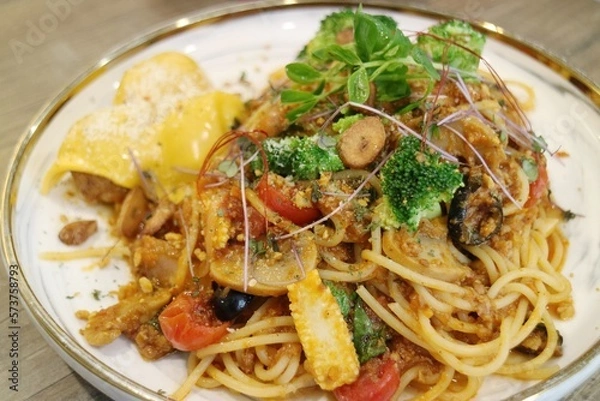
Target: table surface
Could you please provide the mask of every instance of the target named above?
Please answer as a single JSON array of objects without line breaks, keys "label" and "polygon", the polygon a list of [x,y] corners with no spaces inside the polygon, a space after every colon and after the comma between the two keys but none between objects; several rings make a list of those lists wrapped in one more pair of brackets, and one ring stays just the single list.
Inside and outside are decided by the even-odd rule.
[{"label": "table surface", "polygon": [[[0,0],[0,108],[0,160],[9,160],[16,143],[37,111],[74,78],[113,48],[156,26],[218,2],[203,0],[140,0],[136,1],[32,0]],[[560,58],[598,84],[600,79],[600,0],[537,0],[526,2],[519,0],[496,1],[492,0],[422,0],[418,1],[396,1],[400,4],[428,9],[467,19],[488,21],[502,27],[508,32],[526,41],[542,47]],[[24,310],[20,315],[19,392],[10,391],[8,383],[9,351],[8,326],[8,303],[6,269],[0,269],[0,310],[7,312],[0,317],[0,400],[109,400],[72,371],[45,342],[30,321]],[[600,399],[600,375],[595,375],[570,396],[568,400],[587,400]],[[30,32],[42,21],[52,19],[49,15],[55,15],[57,22],[35,39]],[[0,178],[4,179],[7,168],[6,164],[0,164]]]}]

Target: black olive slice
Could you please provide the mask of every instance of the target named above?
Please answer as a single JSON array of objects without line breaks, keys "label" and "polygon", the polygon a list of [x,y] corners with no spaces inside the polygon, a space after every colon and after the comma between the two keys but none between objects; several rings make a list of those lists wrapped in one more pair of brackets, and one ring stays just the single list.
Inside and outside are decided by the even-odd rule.
[{"label": "black olive slice", "polygon": [[[525,354],[537,356],[546,348],[548,335],[547,333],[547,329],[544,323],[539,323],[529,335],[524,339],[522,343],[515,347],[515,350]],[[563,339],[562,335],[558,332],[558,343],[553,355],[554,356],[562,356],[562,351]]]},{"label": "black olive slice", "polygon": [[459,245],[478,245],[483,244],[499,232],[503,222],[502,200],[496,191],[483,183],[483,177],[480,173],[467,176],[465,185],[456,191],[449,208],[448,215],[448,227],[450,238]]},{"label": "black olive slice", "polygon": [[212,302],[215,313],[218,319],[222,321],[229,321],[234,319],[240,315],[250,304],[254,297],[253,295],[229,289],[218,289],[215,293]]}]

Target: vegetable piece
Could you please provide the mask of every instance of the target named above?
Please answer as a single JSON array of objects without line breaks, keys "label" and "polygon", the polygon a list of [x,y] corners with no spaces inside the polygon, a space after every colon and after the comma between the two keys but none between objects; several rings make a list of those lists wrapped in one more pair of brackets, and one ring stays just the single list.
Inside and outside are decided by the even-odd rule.
[{"label": "vegetable piece", "polygon": [[[266,154],[269,170],[283,176],[292,176],[296,179],[301,180],[312,180],[318,178],[321,172],[333,172],[343,170],[344,166],[336,150],[334,139],[329,137],[322,138],[319,136],[305,137],[292,136],[283,138],[269,138],[262,142],[262,146]],[[262,170],[261,160],[257,159],[253,166],[255,170]]]},{"label": "vegetable piece", "polygon": [[159,231],[163,226],[173,215],[176,209],[175,204],[170,201],[167,197],[163,197],[158,203],[148,218],[144,223],[144,226],[140,234],[145,235],[152,235]]},{"label": "vegetable piece", "polygon": [[398,367],[394,360],[385,356],[371,359],[361,367],[359,377],[355,382],[339,387],[333,391],[334,395],[338,401],[387,401],[391,399],[400,383],[400,376]]},{"label": "vegetable piece", "polygon": [[244,249],[243,245],[232,244],[219,252],[210,264],[210,276],[221,286],[259,296],[276,296],[286,294],[288,285],[302,279],[308,271],[315,269],[320,259],[317,247],[311,235],[304,233],[292,239],[277,241],[278,248],[277,253],[270,249],[247,265],[246,284],[244,274]]},{"label": "vegetable piece", "polygon": [[162,332],[175,348],[182,351],[190,351],[197,350],[214,343],[221,339],[225,335],[230,324],[227,322],[223,322],[217,318],[213,309],[210,304],[210,297],[203,293],[193,297],[189,292],[181,292],[160,314],[158,319]]},{"label": "vegetable piece", "polygon": [[325,281],[325,283],[338,303],[341,313],[349,324],[353,329],[353,341],[360,363],[362,364],[375,357],[384,353],[387,349],[385,341],[386,341],[385,325],[373,315],[365,304],[357,297],[355,292],[348,287],[335,282]]},{"label": "vegetable piece", "polygon": [[337,146],[340,158],[346,167],[357,169],[361,169],[367,166],[375,160],[382,150],[385,144],[386,136],[385,129],[382,122],[379,118],[370,116],[359,120],[352,125],[342,133]]},{"label": "vegetable piece", "polygon": [[344,286],[340,283],[331,281],[323,281],[327,286],[336,300],[340,308],[341,312],[345,319],[348,317],[354,305],[355,292],[351,293],[349,289]]},{"label": "vegetable piece", "polygon": [[536,204],[537,201],[541,198],[548,192],[549,184],[549,180],[548,176],[547,167],[542,155],[536,153],[537,175],[536,179],[530,183],[529,188],[529,196],[524,206],[526,207],[530,207]]},{"label": "vegetable piece", "polygon": [[423,148],[420,139],[410,136],[400,138],[397,148],[394,153],[381,169],[382,188],[384,196],[383,202],[376,207],[375,211],[381,225],[387,228],[398,228],[403,225],[412,231],[416,230],[422,216],[433,217],[441,213],[439,202],[449,202],[452,198],[456,189],[463,185],[463,178],[457,166],[443,160],[439,154],[427,148]]},{"label": "vegetable piece", "polygon": [[[481,53],[485,44],[486,38],[483,34],[475,30],[469,23],[458,20],[450,20],[430,27],[428,31],[431,35],[419,35],[417,42],[418,47],[424,50],[434,61],[450,65],[460,70],[468,72],[475,72],[478,68]],[[455,43],[463,47],[451,44]]]},{"label": "vegetable piece", "polygon": [[[204,229],[204,237],[206,250],[208,258],[212,258],[215,252],[226,247],[230,240],[234,239],[245,231],[243,205],[241,199],[241,193],[238,186],[230,183],[210,188],[205,188],[199,194],[199,199],[204,210],[212,211],[212,213],[202,213],[201,217]],[[263,216],[254,208],[249,205],[247,207],[247,221],[249,230],[250,238],[255,238],[261,236],[265,230],[265,222]]]},{"label": "vegetable piece", "polygon": [[117,229],[127,238],[133,238],[142,230],[144,221],[150,212],[150,206],[148,201],[145,196],[142,187],[136,186],[130,190],[124,200],[116,222]]},{"label": "vegetable piece", "polygon": [[457,190],[449,207],[448,222],[448,233],[454,242],[461,245],[482,245],[500,231],[503,221],[502,199],[495,189],[492,179],[488,175],[475,173],[469,175],[466,185]]},{"label": "vegetable piece", "polygon": [[339,118],[336,122],[332,123],[331,128],[338,133],[342,133],[349,128],[358,121],[366,117],[365,115],[358,113]]},{"label": "vegetable piece", "polygon": [[[366,14],[360,6],[352,18],[350,12],[324,20],[315,38],[311,40],[296,62],[290,64],[286,71],[293,85],[281,93],[281,102],[295,104],[285,116],[293,122],[322,102],[327,102],[326,107],[329,107],[331,97],[340,95],[352,102],[359,103],[381,101],[392,102],[410,95],[410,87],[408,83],[408,66],[414,66],[413,73],[418,74],[422,72],[433,79],[439,79],[439,74],[434,68],[428,55],[414,46],[398,27],[395,21],[388,16]],[[339,17],[344,22],[336,22]]]},{"label": "vegetable piece", "polygon": [[[113,305],[97,312],[93,312],[89,317],[85,326],[81,333],[89,344],[93,346],[102,346],[110,343],[123,334],[130,336],[137,332],[142,324],[149,322],[158,312],[161,308],[169,302],[171,298],[170,290],[160,289],[149,294],[141,292],[137,292]],[[93,296],[97,297],[96,291]]]},{"label": "vegetable piece", "polygon": [[417,231],[413,232],[403,229],[392,231],[387,231],[383,234],[382,243],[384,253],[397,255],[399,263],[414,271],[445,282],[459,283],[473,274],[472,269],[465,264],[465,259],[459,258],[459,254],[452,242],[448,237],[446,223],[439,218],[422,222]]},{"label": "vegetable piece", "polygon": [[321,50],[331,45],[338,44],[344,44],[348,42],[347,37],[352,38],[352,32],[354,21],[354,12],[349,9],[332,13],[327,16],[321,21],[319,29],[313,38],[307,44],[298,57],[300,59],[307,57],[314,57],[319,58]]},{"label": "vegetable piece", "polygon": [[359,358],[359,362],[362,364],[375,357],[382,354],[386,351],[385,336],[385,325],[380,321],[371,318],[367,312],[367,308],[362,301],[358,301],[354,309],[353,324],[353,342]]},{"label": "vegetable piece", "polygon": [[300,207],[295,204],[293,200],[293,196],[288,196],[273,184],[268,183],[267,177],[265,175],[260,181],[256,189],[258,195],[267,207],[280,215],[298,225],[303,226],[312,222],[321,216],[319,209],[312,203],[306,207]]},{"label": "vegetable piece", "polygon": [[113,183],[113,182],[106,178],[97,175],[72,171],[71,173],[75,185],[86,201],[94,203],[95,202],[110,203],[108,204],[122,202],[128,192],[128,189]]},{"label": "vegetable piece", "polygon": [[212,304],[217,318],[223,321],[233,320],[249,307],[250,303],[254,299],[253,295],[229,289],[220,289],[216,291],[212,300]]},{"label": "vegetable piece", "polygon": [[144,277],[148,279],[156,286],[166,288],[171,288],[181,285],[183,280],[178,260],[181,250],[178,246],[166,240],[147,235],[142,235],[135,240],[131,247],[133,255],[133,272],[136,277]]},{"label": "vegetable piece", "polygon": [[[547,328],[544,323],[538,323],[532,331],[515,349],[517,351],[525,354],[538,356],[546,347],[548,338]],[[553,356],[557,357],[562,356],[563,352],[562,348],[563,340],[562,334],[558,333],[558,338],[557,345],[554,351]]]},{"label": "vegetable piece", "polygon": [[317,270],[309,271],[305,279],[288,286],[288,295],[290,302],[290,310],[307,359],[306,365],[316,382],[322,389],[331,390],[343,385],[354,382],[358,376],[359,370],[359,363],[348,328],[337,303],[328,287],[323,284]]},{"label": "vegetable piece", "polygon": [[94,220],[83,220],[70,223],[64,226],[60,231],[58,235],[60,241],[67,245],[78,245],[84,242],[92,235],[97,231],[97,222]]}]

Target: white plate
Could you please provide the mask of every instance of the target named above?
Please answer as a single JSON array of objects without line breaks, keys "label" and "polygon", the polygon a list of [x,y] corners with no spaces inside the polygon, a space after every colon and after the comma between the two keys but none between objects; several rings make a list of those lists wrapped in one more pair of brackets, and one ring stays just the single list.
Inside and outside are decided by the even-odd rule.
[{"label": "white plate", "polygon": [[[270,71],[291,61],[316,30],[322,17],[340,8],[314,5],[278,7],[259,7],[255,4],[242,4],[226,10],[214,9],[168,25],[109,55],[71,85],[43,111],[24,136],[14,160],[4,193],[2,234],[7,266],[18,262],[21,269],[21,296],[37,327],[57,352],[77,371],[101,390],[116,399],[164,399],[157,392],[173,392],[185,377],[185,359],[183,355],[171,355],[157,362],[144,362],[129,341],[120,339],[103,348],[89,347],[78,332],[84,324],[74,316],[79,309],[96,310],[116,301],[108,293],[129,280],[128,267],[113,265],[101,269],[85,270],[91,261],[56,263],[40,260],[40,252],[65,249],[57,238],[61,214],[74,218],[95,217],[103,211],[65,197],[68,186],[63,183],[47,196],[41,196],[38,190],[41,178],[50,165],[69,127],[79,118],[110,103],[123,72],[136,62],[166,50],[177,50],[188,54],[200,63],[216,86],[232,91],[240,90],[247,98],[257,93],[237,84],[242,73],[260,89]],[[598,92],[591,84],[548,56],[496,32],[491,33],[484,55],[504,79],[515,79],[533,86],[537,96],[537,108],[529,115],[535,131],[548,141],[550,149],[560,149],[572,155],[561,164],[551,159],[549,167],[553,193],[561,206],[582,215],[567,225],[566,232],[572,244],[564,272],[571,279],[577,314],[573,320],[557,324],[565,340],[565,354],[557,361],[563,369],[546,383],[523,382],[494,377],[486,380],[476,400],[556,399],[571,391],[600,367],[600,317],[596,309],[600,302],[600,210],[596,202],[600,197],[600,112],[586,96]],[[421,30],[435,22],[432,15],[399,10],[366,8],[367,11],[391,14],[405,30]],[[196,390],[187,400],[237,400],[241,398],[225,391],[206,391]],[[555,72],[555,68],[562,68],[577,87]],[[93,245],[109,244],[109,238],[95,238]],[[103,296],[97,301],[91,294],[98,289]]]}]

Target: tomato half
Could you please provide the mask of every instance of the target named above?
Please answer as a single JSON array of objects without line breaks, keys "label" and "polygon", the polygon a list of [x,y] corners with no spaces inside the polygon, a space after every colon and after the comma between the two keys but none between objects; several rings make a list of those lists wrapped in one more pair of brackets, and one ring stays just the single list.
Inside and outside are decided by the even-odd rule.
[{"label": "tomato half", "polygon": [[213,309],[210,305],[210,298],[205,295],[192,296],[189,292],[185,292],[178,295],[159,315],[158,320],[162,331],[166,338],[170,341],[174,348],[183,351],[190,351],[197,350],[220,340],[226,333],[229,326],[229,322],[222,322],[216,317]]},{"label": "tomato half", "polygon": [[338,401],[389,401],[396,391],[400,383],[400,376],[398,367],[395,361],[388,357],[369,359],[365,364],[361,366],[359,376],[355,382],[336,388],[333,392]]},{"label": "tomato half", "polygon": [[538,170],[538,176],[536,180],[530,183],[529,190],[529,197],[524,206],[527,207],[533,206],[537,201],[545,195],[548,189],[549,180],[548,175],[546,163],[540,158],[542,157],[536,157],[537,166]]},{"label": "tomato half", "polygon": [[308,224],[318,219],[322,214],[314,204],[308,207],[298,207],[293,201],[291,196],[285,193],[274,185],[268,184],[266,176],[259,182],[257,189],[257,194],[267,207],[287,219],[298,225],[303,226]]}]

